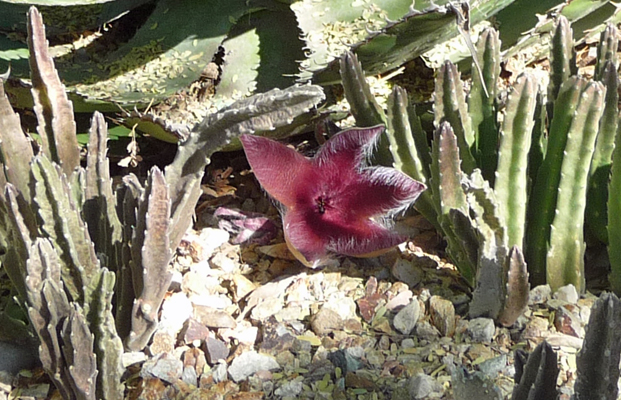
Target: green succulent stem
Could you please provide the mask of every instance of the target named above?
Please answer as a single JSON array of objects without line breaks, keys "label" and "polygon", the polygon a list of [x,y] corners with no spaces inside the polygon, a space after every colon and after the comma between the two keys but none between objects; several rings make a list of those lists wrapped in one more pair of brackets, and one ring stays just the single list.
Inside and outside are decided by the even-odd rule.
[{"label": "green succulent stem", "polygon": [[576,115],[567,134],[566,144],[563,154],[555,212],[550,234],[550,244],[546,259],[547,281],[553,291],[571,282],[581,294],[585,289],[584,266],[584,252],[586,247],[583,236],[584,228],[584,212],[586,205],[586,198],[588,174],[599,126],[599,122],[603,111],[606,89],[602,83],[592,81],[587,84],[582,93],[576,109]]},{"label": "green succulent stem", "polygon": [[583,118],[584,116],[577,113],[583,90],[587,83],[585,79],[577,77],[570,77],[561,87],[557,99],[554,103],[554,113],[549,132],[548,144],[545,156],[536,178],[529,201],[527,218],[529,222],[526,233],[525,257],[530,270],[531,284],[537,285],[546,284],[546,257],[550,236],[550,230],[555,214],[562,163],[568,135],[575,119]]},{"label": "green succulent stem", "polygon": [[501,217],[507,229],[507,247],[515,246],[523,247],[524,232],[526,224],[526,213],[528,178],[527,172],[528,152],[531,146],[531,141],[534,123],[534,114],[538,89],[536,80],[533,76],[525,74],[518,77],[507,101],[505,116],[501,130],[498,154],[498,164],[494,189],[499,203],[501,212]]}]

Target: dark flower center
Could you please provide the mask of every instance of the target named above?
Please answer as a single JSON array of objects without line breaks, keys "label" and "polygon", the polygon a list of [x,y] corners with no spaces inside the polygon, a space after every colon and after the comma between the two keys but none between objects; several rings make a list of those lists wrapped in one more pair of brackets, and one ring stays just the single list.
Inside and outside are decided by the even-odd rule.
[{"label": "dark flower center", "polygon": [[326,210],[327,201],[326,197],[322,196],[318,196],[315,200],[315,201],[319,214],[324,214]]}]

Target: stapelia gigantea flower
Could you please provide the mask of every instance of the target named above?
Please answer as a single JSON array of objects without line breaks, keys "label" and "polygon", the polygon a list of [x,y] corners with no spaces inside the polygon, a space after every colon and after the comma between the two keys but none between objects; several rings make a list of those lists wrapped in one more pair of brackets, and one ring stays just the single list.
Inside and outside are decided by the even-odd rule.
[{"label": "stapelia gigantea flower", "polygon": [[369,128],[354,128],[343,131],[329,139],[313,158],[308,158],[288,147],[270,139],[249,135],[240,136],[249,163],[256,177],[262,186],[282,207],[284,236],[289,248],[296,257],[307,266],[318,267],[334,254],[362,257],[378,254],[408,239],[392,231],[390,224],[392,215],[409,207],[425,188],[423,184],[392,168],[366,166],[365,160],[383,129],[383,125]]}]

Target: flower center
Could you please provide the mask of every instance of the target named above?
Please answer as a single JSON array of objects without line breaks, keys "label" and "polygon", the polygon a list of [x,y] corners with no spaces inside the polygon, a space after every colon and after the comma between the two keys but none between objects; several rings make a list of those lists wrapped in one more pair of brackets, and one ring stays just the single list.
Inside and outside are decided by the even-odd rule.
[{"label": "flower center", "polygon": [[326,210],[327,201],[326,197],[322,196],[318,196],[315,200],[316,205],[318,213],[320,214],[324,214]]}]

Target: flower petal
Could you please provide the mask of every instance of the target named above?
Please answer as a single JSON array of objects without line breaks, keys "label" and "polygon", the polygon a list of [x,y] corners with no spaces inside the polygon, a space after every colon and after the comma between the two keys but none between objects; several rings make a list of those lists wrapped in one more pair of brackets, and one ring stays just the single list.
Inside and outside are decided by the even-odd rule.
[{"label": "flower petal", "polygon": [[425,185],[413,179],[407,175],[392,168],[382,167],[373,167],[362,170],[355,180],[350,182],[348,186],[342,190],[341,194],[334,196],[339,199],[338,207],[344,210],[351,210],[361,217],[369,217],[381,214],[393,214],[404,210],[411,205],[425,189]]},{"label": "flower petal", "polygon": [[326,142],[312,161],[323,170],[331,170],[335,169],[341,171],[359,170],[363,165],[364,158],[369,154],[376,142],[378,137],[384,130],[383,124],[368,128],[353,128],[342,131],[335,135]]},{"label": "flower petal", "polygon": [[251,135],[242,135],[240,138],[248,161],[257,179],[263,188],[275,199],[287,207],[293,206],[303,187],[302,183],[308,181],[308,177],[315,175],[311,160],[292,149],[276,141],[263,137]]},{"label": "flower petal", "polygon": [[292,209],[285,214],[283,226],[285,235],[288,245],[298,251],[306,259],[301,261],[307,265],[311,264],[315,265],[319,264],[333,253],[354,256],[363,256],[390,248],[406,240],[406,237],[396,234],[380,223],[369,218],[361,218],[352,212],[345,215],[328,212],[324,214],[318,214],[313,211]]}]

